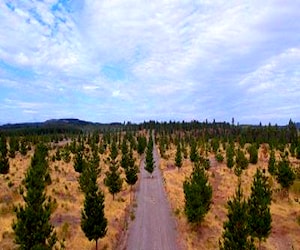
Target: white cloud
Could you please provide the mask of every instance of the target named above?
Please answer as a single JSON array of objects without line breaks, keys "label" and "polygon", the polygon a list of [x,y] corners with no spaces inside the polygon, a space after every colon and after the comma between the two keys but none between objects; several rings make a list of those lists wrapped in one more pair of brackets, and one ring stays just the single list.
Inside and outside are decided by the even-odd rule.
[{"label": "white cloud", "polygon": [[[267,1],[263,4],[259,1],[188,1],[161,1],[155,0],[150,2],[133,0],[71,1],[60,3],[56,0],[45,1],[12,1],[15,7],[12,11],[5,5],[6,1],[0,2],[0,86],[11,91],[2,91],[4,97],[18,100],[17,95],[22,93],[22,103],[48,103],[43,106],[34,107],[18,105],[23,110],[38,110],[37,117],[47,108],[53,105],[60,111],[55,114],[53,110],[49,115],[75,115],[87,117],[88,106],[98,107],[100,111],[98,118],[115,119],[120,115],[120,120],[130,117],[134,119],[162,118],[171,119],[214,117],[224,120],[236,115],[246,120],[261,117],[281,119],[268,114],[275,112],[282,113],[282,119],[286,119],[286,111],[279,110],[280,106],[290,108],[292,113],[297,109],[292,104],[300,95],[299,85],[300,45],[299,3],[289,0],[284,5],[279,1]],[[112,72],[104,72],[107,66]]]}]

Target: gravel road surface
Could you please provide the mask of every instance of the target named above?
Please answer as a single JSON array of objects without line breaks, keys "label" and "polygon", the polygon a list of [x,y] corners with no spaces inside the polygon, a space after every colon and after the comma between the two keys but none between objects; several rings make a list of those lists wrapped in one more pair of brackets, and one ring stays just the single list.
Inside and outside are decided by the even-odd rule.
[{"label": "gravel road surface", "polygon": [[137,205],[135,213],[135,219],[131,224],[129,228],[129,233],[126,248],[128,250],[179,250],[176,227],[175,221],[171,214],[170,206],[169,206],[163,184],[161,173],[159,169],[159,156],[155,144],[153,152],[156,167],[153,173],[153,177],[152,179],[144,168],[144,163],[141,164],[140,168],[141,172],[140,177],[141,179],[139,189],[137,192]]}]

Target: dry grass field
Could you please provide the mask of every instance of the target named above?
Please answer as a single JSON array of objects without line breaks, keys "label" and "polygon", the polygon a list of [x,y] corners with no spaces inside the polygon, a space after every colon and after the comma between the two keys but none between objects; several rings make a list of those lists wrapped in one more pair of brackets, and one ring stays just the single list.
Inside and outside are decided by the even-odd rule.
[{"label": "dry grass field", "polygon": [[[211,161],[211,167],[208,172],[210,182],[213,188],[213,199],[211,207],[200,228],[193,228],[187,221],[184,212],[184,195],[182,185],[183,181],[189,176],[192,171],[192,164],[189,159],[184,159],[182,168],[178,171],[174,163],[176,149],[174,146],[165,153],[168,160],[161,159],[161,167],[165,182],[165,186],[171,205],[174,215],[175,215],[180,236],[187,249],[218,249],[218,243],[223,231],[223,223],[227,218],[227,211],[226,206],[228,199],[232,197],[237,186],[238,180],[234,172],[226,167],[226,163],[218,163],[213,154],[208,155]],[[261,249],[276,249],[281,250],[296,249],[300,249],[300,191],[297,187],[297,182],[291,189],[289,199],[283,196],[275,179],[271,178],[270,182],[272,186],[273,192],[271,208],[272,218],[272,230],[270,235],[266,242],[262,243]],[[243,171],[242,178],[242,187],[245,196],[248,197],[250,193],[253,177],[257,167],[267,169],[268,163],[268,158],[260,148],[259,155],[259,162],[255,165],[249,164],[248,170]],[[300,161],[291,158],[294,167],[299,166]]]},{"label": "dry grass field", "polygon": [[[81,210],[83,207],[84,196],[79,187],[78,180],[79,174],[75,172],[73,165],[73,161],[66,163],[62,160],[53,162],[49,160],[49,164],[52,183],[47,188],[47,195],[51,196],[56,202],[51,219],[52,223],[55,227],[59,240],[65,239],[65,248],[72,250],[95,249],[95,242],[88,241],[80,227]],[[11,226],[15,216],[13,210],[13,206],[23,202],[23,200],[18,191],[21,183],[25,176],[26,171],[30,163],[33,150],[24,157],[17,153],[16,158],[10,160],[10,171],[8,175],[0,175],[0,248],[7,250],[17,248],[13,241],[13,231]],[[124,179],[122,191],[115,196],[115,201],[102,182],[109,167],[104,161],[108,156],[108,151],[101,157],[100,165],[101,169],[101,173],[98,179],[99,186],[105,194],[105,215],[108,220],[108,228],[106,236],[98,242],[98,249],[115,249],[122,232],[127,229],[125,214],[128,218],[128,209],[130,202],[130,189]],[[49,150],[49,159],[55,154],[55,150]],[[139,156],[133,155],[137,160],[136,164],[139,164]],[[124,172],[121,177],[125,177]]]},{"label": "dry grass field", "polygon": [[[200,228],[194,228],[188,224],[184,212],[184,198],[182,183],[192,173],[192,164],[189,159],[184,159],[182,168],[178,171],[174,164],[176,149],[173,145],[166,153],[168,160],[162,158],[159,165],[162,170],[166,190],[177,224],[179,234],[185,249],[218,249],[218,242],[223,230],[223,223],[227,218],[226,202],[234,194],[238,181],[233,171],[228,169],[225,163],[218,163],[212,153],[208,155],[211,161],[211,167],[208,172],[210,182],[213,188],[213,203]],[[60,240],[65,239],[66,249],[74,250],[89,249],[95,249],[95,243],[88,241],[81,229],[80,224],[81,213],[84,197],[79,188],[78,180],[79,174],[75,172],[72,160],[69,164],[61,160],[53,162],[49,160],[50,171],[52,182],[47,188],[47,193],[56,203],[51,219]],[[300,249],[300,184],[298,180],[290,191],[289,199],[283,196],[275,179],[270,176],[270,181],[273,191],[271,210],[272,216],[272,231],[267,241],[262,244],[262,249]],[[10,159],[10,171],[8,175],[0,175],[0,249],[15,249],[13,231],[11,226],[15,216],[12,207],[24,201],[19,193],[19,189],[31,160],[33,149],[24,157],[18,153],[14,159]],[[127,223],[125,219],[129,212],[130,198],[129,188],[124,180],[121,192],[115,196],[115,201],[102,182],[109,167],[105,162],[110,152],[106,151],[101,157],[101,173],[98,179],[99,186],[105,194],[105,215],[108,220],[108,228],[107,235],[99,241],[99,249],[116,249],[119,240],[123,231],[127,229]],[[244,196],[249,197],[251,184],[257,167],[267,169],[268,157],[260,148],[258,164],[249,166],[242,174],[242,185]],[[300,161],[290,157],[294,167],[299,167]],[[55,154],[55,149],[49,151],[49,159]],[[136,164],[140,163],[139,157],[135,154],[134,156],[137,160]]]}]

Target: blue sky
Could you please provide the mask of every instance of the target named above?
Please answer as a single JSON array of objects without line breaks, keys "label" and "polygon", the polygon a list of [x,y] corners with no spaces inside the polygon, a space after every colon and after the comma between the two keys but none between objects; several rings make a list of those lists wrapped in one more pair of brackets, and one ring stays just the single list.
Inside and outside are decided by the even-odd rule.
[{"label": "blue sky", "polygon": [[143,1],[139,0],[38,0],[1,0],[0,8],[0,124],[8,123],[42,121],[54,118],[75,118],[100,122],[127,121],[140,122],[151,119],[160,121],[179,120],[213,120],[230,122],[233,116],[238,123],[272,123],[285,124],[291,119],[300,122],[300,1],[290,0],[243,1],[217,0],[201,0],[197,1],[181,0],[166,1],[162,0]]}]

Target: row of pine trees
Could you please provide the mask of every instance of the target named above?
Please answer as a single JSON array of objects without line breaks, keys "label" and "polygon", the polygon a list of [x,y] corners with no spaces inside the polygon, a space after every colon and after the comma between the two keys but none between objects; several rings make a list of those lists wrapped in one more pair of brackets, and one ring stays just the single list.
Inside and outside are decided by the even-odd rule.
[{"label": "row of pine trees", "polygon": [[[56,203],[50,197],[46,195],[46,188],[51,182],[51,177],[49,173],[49,160],[56,161],[63,160],[70,163],[71,158],[70,153],[74,153],[74,170],[80,174],[78,181],[85,198],[81,215],[81,227],[86,236],[90,241],[94,240],[98,250],[98,240],[106,235],[108,223],[104,213],[104,193],[99,187],[98,178],[101,172],[99,152],[103,154],[105,149],[109,149],[109,157],[104,161],[109,165],[109,169],[105,174],[104,183],[114,198],[115,194],[121,191],[123,182],[119,168],[121,167],[125,175],[125,180],[130,186],[131,191],[133,185],[137,182],[139,169],[133,156],[133,151],[136,150],[140,155],[144,153],[147,147],[147,167],[151,167],[148,161],[150,149],[153,145],[152,136],[148,143],[146,136],[141,135],[137,136],[137,143],[132,143],[133,137],[125,135],[121,143],[117,144],[117,138],[105,138],[99,148],[99,138],[92,138],[86,140],[80,136],[62,149],[57,149],[55,153],[51,158],[48,154],[49,147],[42,143],[37,144],[23,183],[24,187],[19,188],[24,201],[24,205],[19,205],[15,208],[16,218],[12,225],[15,235],[15,243],[22,249],[45,249],[64,248],[64,241],[59,241],[53,226],[50,224],[50,217]],[[1,135],[1,155],[0,159],[1,173],[6,175],[9,171],[9,162],[7,154],[7,142],[5,137]],[[119,152],[119,148],[121,148],[121,157],[118,158]]]},{"label": "row of pine trees", "polygon": [[[104,183],[113,197],[120,191],[124,180],[132,187],[137,181],[139,170],[133,157],[133,151],[136,150],[141,156],[145,151],[145,169],[152,175],[155,166],[153,156],[154,138],[158,143],[162,158],[172,142],[177,145],[175,164],[180,172],[182,165],[182,160],[189,157],[194,166],[191,176],[182,184],[185,196],[185,213],[189,222],[198,224],[202,222],[211,205],[212,193],[212,188],[208,181],[206,171],[209,167],[209,161],[206,156],[209,151],[215,152],[217,162],[225,160],[227,165],[239,178],[239,183],[235,194],[228,202],[228,219],[224,224],[224,230],[219,245],[221,249],[254,249],[254,239],[258,239],[259,243],[268,237],[271,229],[271,218],[270,214],[271,192],[266,175],[261,170],[257,170],[251,189],[251,195],[247,200],[244,198],[240,180],[242,171],[247,168],[249,163],[256,164],[258,159],[258,150],[260,143],[256,143],[251,136],[258,135],[259,127],[252,129],[243,129],[238,127],[212,124],[205,126],[203,131],[194,128],[195,124],[186,130],[181,130],[187,124],[178,125],[180,130],[172,129],[172,124],[145,124],[156,131],[155,137],[149,132],[149,137],[128,133],[123,137],[120,132],[104,133],[101,141],[98,133],[73,139],[67,148],[57,150],[52,160],[71,160],[70,153],[74,154],[74,170],[80,173],[79,184],[85,198],[82,213],[81,226],[87,238],[95,241],[97,247],[98,239],[105,236],[107,229],[107,220],[104,214],[104,195],[97,182],[101,171],[99,153],[102,154],[109,147],[110,156],[105,160],[110,169],[105,173]],[[21,249],[51,249],[59,244],[63,247],[63,242],[58,242],[55,232],[49,221],[53,204],[51,198],[46,196],[45,188],[51,181],[48,169],[48,148],[42,143],[36,146],[34,155],[24,181],[24,188],[20,190],[26,205],[16,207],[16,220],[13,225],[16,237],[16,243],[20,245]],[[280,141],[272,140],[268,171],[275,177],[284,189],[288,190],[295,178],[295,174],[290,165],[288,159],[289,154],[300,159],[300,144],[295,132],[295,125],[291,122]],[[9,173],[9,158],[15,157],[15,152],[19,150],[22,155],[26,155],[32,144],[23,137],[18,141],[12,138],[8,141],[4,135],[0,137],[0,173],[5,174]],[[262,135],[267,131],[279,131],[270,127],[261,127]],[[279,161],[275,156],[276,149],[281,152]],[[245,149],[244,146],[248,141],[252,141],[251,145]],[[281,141],[288,140],[289,144],[282,146]],[[121,179],[121,172],[125,172],[125,179]],[[118,155],[119,148],[122,152],[121,159]],[[220,150],[221,144],[226,156]],[[249,160],[244,154],[249,153]],[[85,147],[86,141],[90,147]],[[258,215],[263,220],[257,220]],[[31,242],[29,246],[27,242]]]}]

